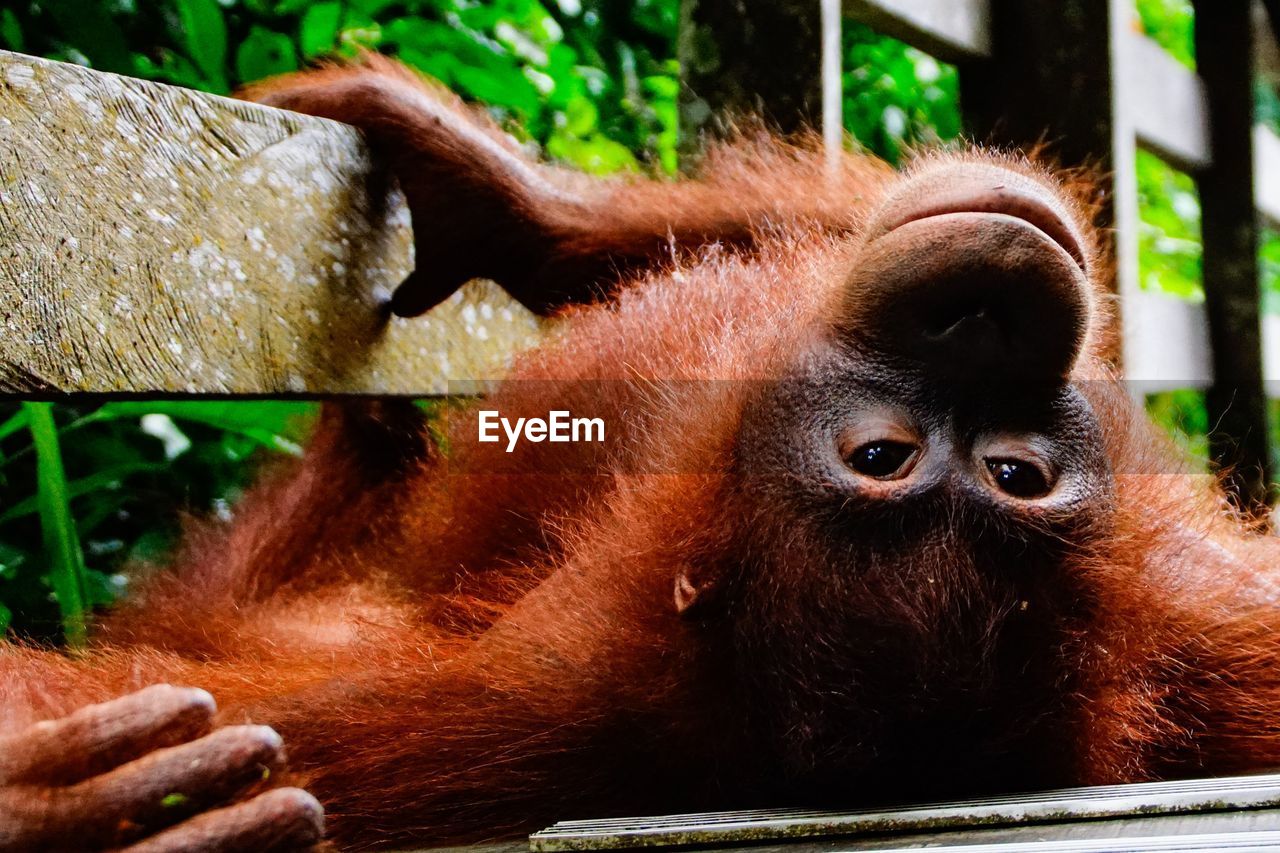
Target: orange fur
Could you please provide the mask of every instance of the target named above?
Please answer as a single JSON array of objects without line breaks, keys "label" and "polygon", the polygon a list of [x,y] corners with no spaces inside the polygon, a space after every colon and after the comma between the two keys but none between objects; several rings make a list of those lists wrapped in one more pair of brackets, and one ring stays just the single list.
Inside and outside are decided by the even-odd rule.
[{"label": "orange fur", "polygon": [[[855,238],[870,209],[903,179],[865,158],[849,155],[833,175],[814,146],[752,138],[708,156],[698,182],[593,182],[525,162],[507,144],[450,161],[470,184],[495,183],[539,235],[558,234],[540,268],[575,271],[595,289],[607,267],[623,278],[615,303],[568,309],[563,338],[522,357],[495,396],[448,413],[449,457],[431,452],[408,408],[330,408],[305,459],[246,497],[230,526],[196,532],[176,567],[103,622],[92,652],[80,660],[20,647],[0,648],[0,724],[13,727],[157,681],[197,684],[216,694],[225,720],[267,722],[285,735],[294,774],[326,803],[332,837],[350,849],[507,836],[558,819],[613,813],[772,803],[787,790],[782,768],[753,739],[758,720],[710,617],[678,615],[671,598],[676,575],[713,571],[750,536],[789,536],[740,504],[732,468],[743,409],[834,321]],[[1045,659],[1071,678],[1037,699],[1037,715],[993,741],[992,752],[1022,784],[1100,783],[1255,770],[1280,764],[1280,573],[1276,540],[1251,533],[1229,514],[1216,488],[1191,474],[1131,401],[1107,360],[1111,323],[1100,284],[1089,347],[1074,376],[1101,419],[1118,496],[1106,531],[1065,562],[1066,582],[1089,601]],[[419,86],[412,77],[376,59],[359,68],[333,68],[265,85],[253,97],[355,121],[384,145],[432,146],[406,117],[376,99]],[[511,455],[474,441],[477,406],[516,416],[563,408],[604,418],[612,432],[606,445],[523,444]],[[940,676],[948,665],[947,634],[984,636],[994,625],[950,621],[983,584],[941,544],[921,547],[920,564],[964,580],[945,590],[899,590],[942,617],[932,649]],[[928,169],[939,157],[993,160],[1064,192],[1047,170],[1011,156],[975,152],[923,157],[912,169]],[[847,797],[876,797],[884,764],[848,771]],[[973,784],[974,767],[956,766],[942,782],[953,791]],[[447,122],[461,122],[459,109],[434,95]],[[343,87],[372,99],[354,113]],[[779,556],[779,567],[795,569],[808,554]],[[1072,206],[1083,231],[1091,210]],[[1094,276],[1106,267],[1091,247]]]}]

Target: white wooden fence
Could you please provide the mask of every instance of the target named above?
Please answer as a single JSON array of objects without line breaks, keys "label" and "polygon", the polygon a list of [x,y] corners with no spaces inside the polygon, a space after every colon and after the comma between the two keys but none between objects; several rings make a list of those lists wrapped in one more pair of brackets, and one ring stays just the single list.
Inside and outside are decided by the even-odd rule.
[{"label": "white wooden fence", "polygon": [[[1142,289],[1139,285],[1137,243],[1139,228],[1133,151],[1143,147],[1179,170],[1195,175],[1212,162],[1207,122],[1207,99],[1202,80],[1151,39],[1133,30],[1133,0],[1111,0],[1113,29],[1112,53],[1116,135],[1112,158],[1119,288],[1124,324],[1123,350],[1127,377],[1149,388],[1204,387],[1212,380],[1212,354],[1209,349],[1203,305]],[[990,0],[844,0],[844,14],[946,61],[965,62],[990,56]],[[1266,219],[1280,228],[1280,135],[1259,124],[1254,133],[1256,206]],[[1280,391],[1280,317],[1270,315],[1263,319],[1265,377]]]}]

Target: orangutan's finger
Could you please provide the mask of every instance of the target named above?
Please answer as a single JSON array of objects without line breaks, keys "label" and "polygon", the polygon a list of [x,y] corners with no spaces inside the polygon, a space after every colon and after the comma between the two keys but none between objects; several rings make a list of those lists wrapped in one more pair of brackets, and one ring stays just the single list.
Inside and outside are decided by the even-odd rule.
[{"label": "orangutan's finger", "polygon": [[281,853],[310,850],[321,841],[323,833],[323,808],[314,797],[299,788],[282,788],[266,792],[249,801],[198,815],[174,827],[127,848],[119,853]]},{"label": "orangutan's finger", "polygon": [[215,709],[214,699],[204,690],[158,684],[108,702],[86,706],[62,718],[37,723],[17,733],[0,737],[0,784],[28,783],[44,785],[67,785],[103,773],[155,750],[179,744],[203,735],[210,730]]}]

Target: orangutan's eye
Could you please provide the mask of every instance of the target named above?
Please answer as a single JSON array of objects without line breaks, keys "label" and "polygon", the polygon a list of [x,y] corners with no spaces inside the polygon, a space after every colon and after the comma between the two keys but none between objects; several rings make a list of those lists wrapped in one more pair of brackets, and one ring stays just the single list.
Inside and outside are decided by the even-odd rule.
[{"label": "orangutan's eye", "polygon": [[1033,462],[1010,458],[985,458],[984,462],[997,488],[1011,496],[1024,499],[1030,499],[1040,497],[1048,493],[1052,486],[1050,476]]},{"label": "orangutan's eye", "polygon": [[877,440],[858,446],[846,459],[846,463],[854,470],[866,476],[882,480],[899,479],[906,476],[912,469],[918,456],[918,449],[914,445],[902,442],[889,440]]}]

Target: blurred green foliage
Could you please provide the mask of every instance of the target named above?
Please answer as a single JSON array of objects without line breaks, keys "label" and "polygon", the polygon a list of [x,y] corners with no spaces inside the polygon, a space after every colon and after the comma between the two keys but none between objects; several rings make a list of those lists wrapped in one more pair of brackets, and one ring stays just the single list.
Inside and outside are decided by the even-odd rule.
[{"label": "blurred green foliage", "polygon": [[[1205,393],[1193,388],[1149,394],[1146,399],[1147,409],[1153,419],[1169,433],[1178,447],[1185,453],[1187,458],[1199,461],[1207,470],[1209,459],[1208,439],[1209,427]],[[1272,464],[1280,470],[1280,400],[1273,399],[1268,401],[1268,411]]]},{"label": "blurred green foliage", "polygon": [[843,123],[856,140],[872,152],[896,165],[908,147],[952,141],[958,137],[961,128],[957,69],[899,41],[881,36],[862,24],[847,21],[842,29],[844,62],[843,83]]},{"label": "blurred green foliage", "polygon": [[83,633],[84,608],[111,603],[127,586],[126,564],[135,569],[162,561],[178,533],[181,510],[228,516],[237,496],[255,470],[250,463],[261,451],[279,455],[298,455],[315,403],[267,401],[134,401],[80,406],[44,403],[0,403],[0,629],[10,626],[38,639],[77,638]]},{"label": "blurred green foliage", "polygon": [[1207,465],[1208,459],[1208,419],[1204,391],[1192,389],[1183,389],[1147,395],[1147,409],[1155,421],[1164,427],[1188,457],[1201,460]]},{"label": "blurred green foliage", "polygon": [[1142,31],[1157,42],[1183,65],[1194,70],[1195,66],[1194,37],[1194,11],[1190,0],[1136,0],[1135,5]]},{"label": "blurred green foliage", "polygon": [[1203,301],[1199,196],[1194,181],[1187,175],[1172,168],[1155,155],[1139,149],[1136,159],[1136,166],[1139,207],[1139,265],[1141,286],[1145,289],[1157,290],[1194,301]]},{"label": "blurred green foliage", "polygon": [[395,55],[471,99],[485,103],[499,120],[523,138],[537,140],[549,154],[591,172],[608,172],[650,164],[671,173],[675,168],[678,81],[674,56],[679,0],[642,0],[624,4],[607,0],[497,0],[487,3],[464,0],[34,0],[5,0],[0,17],[0,38],[7,47],[106,70],[224,94],[241,84],[297,69],[318,58],[372,49]]}]

